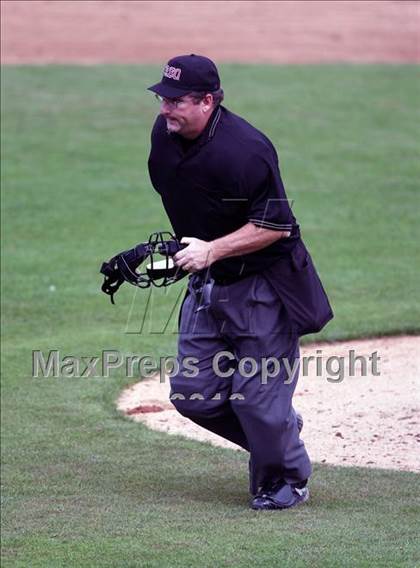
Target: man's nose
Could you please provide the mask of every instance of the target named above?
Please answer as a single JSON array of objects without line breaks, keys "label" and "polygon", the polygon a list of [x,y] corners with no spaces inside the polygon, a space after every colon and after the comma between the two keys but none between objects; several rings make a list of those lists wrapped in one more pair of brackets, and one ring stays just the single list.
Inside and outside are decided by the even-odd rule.
[{"label": "man's nose", "polygon": [[162,101],[160,104],[160,113],[165,116],[167,116],[170,114],[171,110],[170,105],[168,105],[166,101]]}]

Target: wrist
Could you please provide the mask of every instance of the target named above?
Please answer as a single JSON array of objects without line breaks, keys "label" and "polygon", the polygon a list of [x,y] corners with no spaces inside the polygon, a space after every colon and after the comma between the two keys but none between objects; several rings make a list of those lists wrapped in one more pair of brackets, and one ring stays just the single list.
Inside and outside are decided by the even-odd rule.
[{"label": "wrist", "polygon": [[218,242],[219,238],[215,240],[209,242],[209,255],[211,260],[211,264],[221,259],[222,257],[220,246]]}]

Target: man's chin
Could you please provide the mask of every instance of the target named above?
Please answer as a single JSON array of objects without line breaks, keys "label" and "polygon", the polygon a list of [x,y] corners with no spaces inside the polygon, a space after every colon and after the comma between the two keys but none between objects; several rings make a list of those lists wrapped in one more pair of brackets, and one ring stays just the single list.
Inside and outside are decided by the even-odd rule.
[{"label": "man's chin", "polygon": [[167,120],[166,121],[167,130],[171,132],[177,132],[180,130],[180,126],[178,122],[175,122]]}]

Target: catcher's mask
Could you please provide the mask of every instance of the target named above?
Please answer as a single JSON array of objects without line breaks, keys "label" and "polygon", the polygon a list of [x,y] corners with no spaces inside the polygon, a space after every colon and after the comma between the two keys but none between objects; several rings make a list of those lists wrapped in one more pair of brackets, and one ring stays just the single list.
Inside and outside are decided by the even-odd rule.
[{"label": "catcher's mask", "polygon": [[[147,288],[153,285],[157,287],[167,286],[179,280],[188,273],[176,266],[172,258],[176,253],[187,245],[181,243],[169,232],[156,232],[150,236],[148,242],[140,243],[133,248],[122,252],[113,257],[109,261],[102,264],[100,271],[104,276],[104,281],[101,288],[103,292],[111,297],[111,301],[114,305],[114,295],[124,281],[141,288]],[[155,260],[155,254],[164,256],[163,260]]]}]

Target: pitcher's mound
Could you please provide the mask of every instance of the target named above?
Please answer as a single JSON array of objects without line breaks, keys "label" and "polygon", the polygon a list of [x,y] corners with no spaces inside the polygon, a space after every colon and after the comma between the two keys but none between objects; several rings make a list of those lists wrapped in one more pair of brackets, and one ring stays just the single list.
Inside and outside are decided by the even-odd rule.
[{"label": "pitcher's mound", "polygon": [[[344,466],[349,465],[420,471],[420,430],[418,381],[420,374],[420,337],[407,336],[352,341],[329,344],[316,344],[301,348],[301,357],[322,357],[322,376],[316,376],[316,365],[308,365],[308,376],[301,376],[294,396],[294,407],[304,415],[304,426],[302,437],[313,461]],[[193,423],[179,414],[169,401],[169,379],[162,382],[157,375],[151,379],[141,381],[125,390],[118,400],[118,408],[131,418],[153,429],[209,442],[215,445],[239,449],[235,445]],[[367,357],[376,351],[380,359],[378,365],[380,376],[374,376],[369,367],[367,376],[360,376],[360,368],[356,365],[358,376],[349,376],[349,350],[354,350],[356,355]],[[343,357],[346,363],[344,378],[341,382],[329,382],[326,377],[334,378],[326,371],[326,362],[329,357]]]}]

